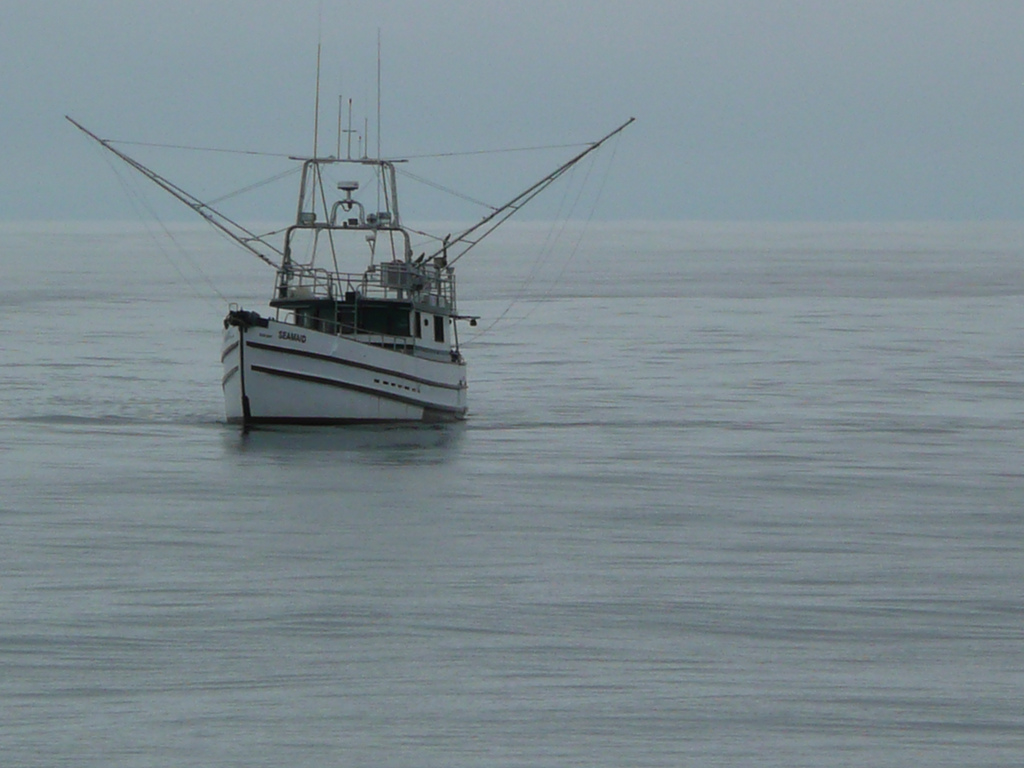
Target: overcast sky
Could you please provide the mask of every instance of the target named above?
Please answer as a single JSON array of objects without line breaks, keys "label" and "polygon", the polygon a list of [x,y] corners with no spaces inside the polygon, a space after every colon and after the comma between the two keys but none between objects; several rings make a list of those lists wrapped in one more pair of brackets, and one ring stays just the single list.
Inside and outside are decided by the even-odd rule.
[{"label": "overcast sky", "polygon": [[[1024,219],[1024,1],[862,0],[857,2],[720,0],[537,1],[441,0],[414,2],[335,0],[0,0],[0,220],[130,219],[134,215],[109,164],[62,117],[68,113],[107,138],[305,154],[311,151],[316,45],[323,38],[324,144],[333,146],[338,92],[355,99],[358,128],[368,115],[375,144],[377,30],[383,45],[382,147],[384,156],[569,143],[595,139],[632,115],[638,119],[595,172],[595,184],[605,184],[597,216],[605,219],[724,220]],[[557,163],[564,151],[497,157],[486,172],[464,181],[442,175],[444,182],[496,203],[516,192],[523,173]],[[222,173],[209,153],[183,161],[155,154],[151,162],[183,181]],[[226,176],[199,191],[229,189]]]}]

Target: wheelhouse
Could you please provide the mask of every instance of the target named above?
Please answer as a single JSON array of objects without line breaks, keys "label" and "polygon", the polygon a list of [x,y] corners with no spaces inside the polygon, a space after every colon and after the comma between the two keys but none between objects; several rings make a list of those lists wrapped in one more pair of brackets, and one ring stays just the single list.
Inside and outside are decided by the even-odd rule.
[{"label": "wheelhouse", "polygon": [[[459,358],[455,321],[457,317],[455,277],[443,246],[436,256],[414,258],[410,233],[401,224],[396,187],[395,161],[370,159],[345,160],[313,158],[304,160],[296,220],[285,232],[283,257],[270,305],[277,310],[277,319],[299,327],[424,356]],[[351,164],[373,171],[383,210],[371,211],[352,195],[360,188],[360,182],[345,179],[334,184],[339,194],[333,201],[326,200],[326,170],[339,164]],[[358,247],[369,251],[369,266],[361,272],[343,272],[336,267]]]}]

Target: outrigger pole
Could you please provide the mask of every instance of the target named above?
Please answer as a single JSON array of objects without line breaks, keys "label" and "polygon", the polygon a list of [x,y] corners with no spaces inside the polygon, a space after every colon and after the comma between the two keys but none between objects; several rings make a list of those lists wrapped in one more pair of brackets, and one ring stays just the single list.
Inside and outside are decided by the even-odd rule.
[{"label": "outrigger pole", "polygon": [[[285,259],[285,254],[281,249],[265,240],[126,154],[113,147],[111,141],[101,138],[67,115],[66,119],[81,131],[187,206],[250,252],[275,269],[281,269],[280,265],[257,248],[256,243]],[[581,160],[630,125],[636,118],[631,118],[509,201],[494,210],[474,225],[453,238],[446,238],[441,248],[431,254],[430,259],[443,254],[447,260],[448,249],[459,244],[465,247],[454,257],[447,261],[448,265],[453,264],[520,209]]]},{"label": "outrigger pole", "polygon": [[[448,249],[461,242],[465,247],[454,257],[447,261],[448,266],[453,264],[505,221],[562,175],[586,156],[597,149],[611,138],[621,132],[636,119],[633,117],[591,145],[558,168],[503,205],[497,208],[473,226],[451,239],[446,238],[443,246],[432,254],[430,258],[447,253]],[[482,232],[473,239],[469,237],[478,231]]]},{"label": "outrigger pole", "polygon": [[279,269],[279,264],[256,248],[254,243],[258,243],[283,258],[284,254],[280,249],[226,216],[124,153],[113,147],[110,141],[101,138],[87,129],[71,117],[66,115],[66,119],[81,131],[170,194],[185,204],[215,227],[219,229],[270,266]]}]

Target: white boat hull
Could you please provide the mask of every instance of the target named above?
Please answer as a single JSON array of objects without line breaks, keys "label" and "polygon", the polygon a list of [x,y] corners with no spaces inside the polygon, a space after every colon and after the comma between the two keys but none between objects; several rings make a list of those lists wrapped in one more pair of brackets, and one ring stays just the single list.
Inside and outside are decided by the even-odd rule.
[{"label": "white boat hull", "polygon": [[265,424],[334,424],[406,422],[446,422],[464,419],[467,411],[466,367],[463,361],[430,359],[337,335],[319,332],[260,318],[261,324],[228,325],[224,332],[222,353],[225,411],[228,422],[246,425]]}]

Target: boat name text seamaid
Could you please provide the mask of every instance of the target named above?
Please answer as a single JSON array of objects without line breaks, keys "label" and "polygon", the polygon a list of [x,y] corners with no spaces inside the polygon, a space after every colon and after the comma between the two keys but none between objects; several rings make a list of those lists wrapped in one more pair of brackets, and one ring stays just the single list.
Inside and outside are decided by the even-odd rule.
[{"label": "boat name text seamaid", "polygon": [[281,330],[283,331],[279,331],[279,339],[283,339],[288,340],[297,341],[301,343],[306,343],[306,335]]}]

